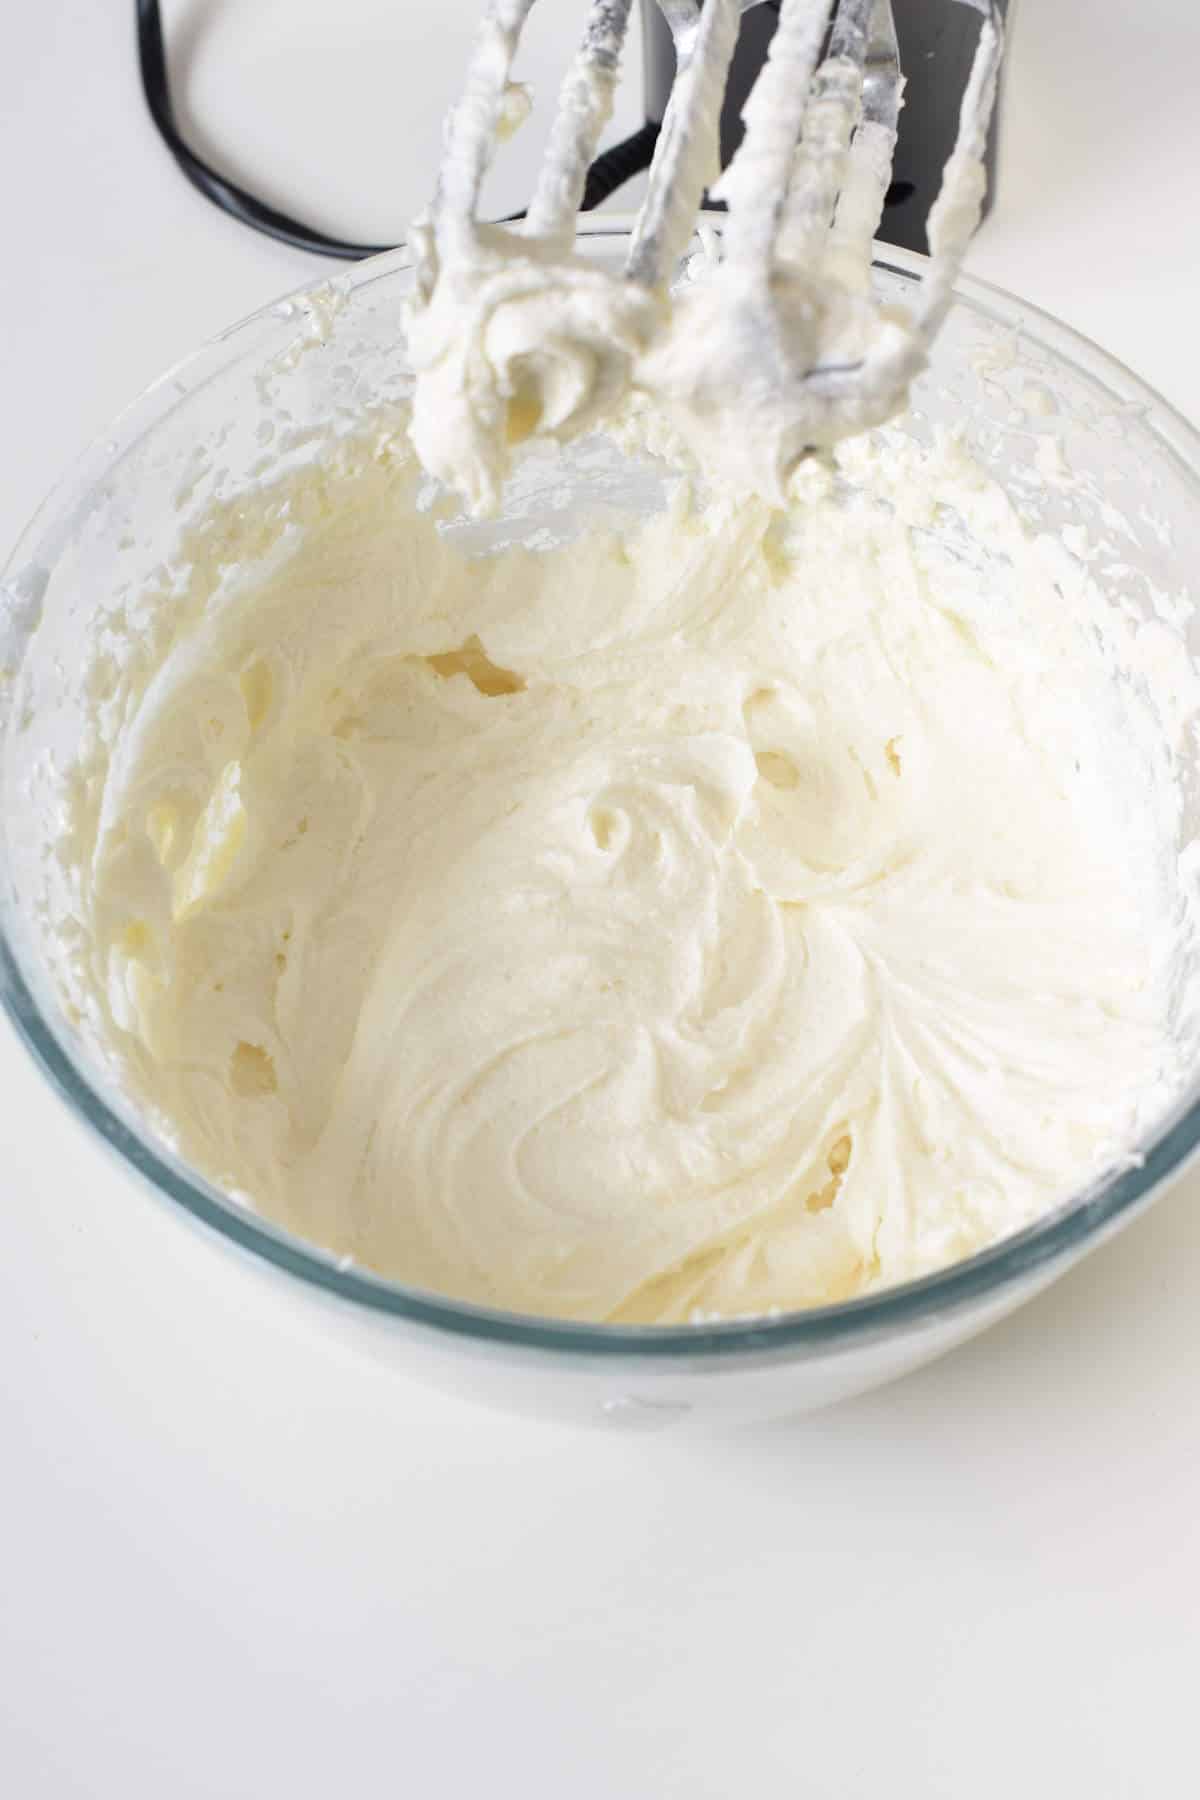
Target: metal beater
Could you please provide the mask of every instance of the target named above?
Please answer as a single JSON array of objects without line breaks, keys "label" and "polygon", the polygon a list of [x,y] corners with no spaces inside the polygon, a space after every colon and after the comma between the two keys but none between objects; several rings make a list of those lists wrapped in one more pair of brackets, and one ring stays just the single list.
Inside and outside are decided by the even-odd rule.
[{"label": "metal beater", "polygon": [[[720,267],[695,297],[693,313],[652,333],[631,379],[656,394],[689,436],[727,443],[740,436],[763,487],[775,488],[805,450],[874,425],[899,410],[942,322],[984,198],[983,160],[1001,53],[1001,19],[994,0],[964,0],[982,14],[979,40],[961,106],[958,135],[928,222],[929,262],[914,305],[903,312],[883,306],[870,292],[871,249],[888,189],[903,87],[890,0],[783,0],[769,53],[744,110],[745,138],[719,181],[718,119],[742,13],[754,0],[657,0],[673,36],[678,70],[628,251],[623,282],[644,295],[665,295],[695,226],[706,190],[725,206]],[[419,303],[436,303],[438,284],[496,250],[498,229],[478,220],[480,188],[506,124],[514,52],[534,0],[489,0],[462,98],[449,123],[443,165],[417,271]],[[582,43],[566,76],[534,196],[523,224],[504,233],[514,250],[544,267],[570,255],[587,172],[608,117],[633,0],[592,0]]]}]

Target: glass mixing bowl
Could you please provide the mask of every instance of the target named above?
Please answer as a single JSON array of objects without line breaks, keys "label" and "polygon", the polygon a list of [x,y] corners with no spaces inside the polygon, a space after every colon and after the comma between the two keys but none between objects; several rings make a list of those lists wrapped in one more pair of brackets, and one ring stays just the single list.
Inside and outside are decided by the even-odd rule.
[{"label": "glass mixing bowl", "polygon": [[[222,1239],[313,1314],[315,1328],[361,1340],[371,1354],[448,1386],[523,1410],[639,1426],[756,1417],[816,1407],[886,1381],[940,1354],[1026,1301],[1144,1207],[1200,1140],[1200,1078],[1141,1148],[1141,1158],[1066,1201],[1030,1227],[941,1272],[848,1302],[756,1321],[654,1328],[562,1323],[483,1309],[372,1276],[273,1225],[187,1167],[122,1094],[112,1074],[65,1015],[34,904],[55,836],[49,777],[77,742],[89,620],[118,596],[160,578],[186,525],[213,503],[320,454],[332,435],[360,430],[365,408],[392,409],[408,389],[400,348],[399,303],[411,273],[403,251],[375,259],[235,325],[162,378],[115,423],[46,501],[9,561],[0,591],[0,656],[3,660],[3,882],[0,897],[0,990],[11,1021],[68,1106],[174,1209]],[[1097,533],[1121,520],[1122,597],[1141,617],[1154,618],[1157,595],[1182,591],[1200,563],[1200,436],[1128,371],[1065,327],[986,284],[965,279],[928,374],[917,387],[909,428],[921,436],[940,421],[962,425],[977,457],[1015,492],[1030,517],[1051,531],[1077,524]],[[586,456],[563,470],[506,525],[509,538],[568,515],[586,480]],[[609,217],[580,231],[580,250],[612,268],[625,256],[630,221]],[[883,247],[875,269],[881,289],[902,298],[922,273],[923,258]],[[1200,766],[1187,799],[1186,838],[1200,825]],[[1086,487],[1049,480],[1060,453]],[[1200,620],[1187,618],[1189,646],[1200,657]]]}]

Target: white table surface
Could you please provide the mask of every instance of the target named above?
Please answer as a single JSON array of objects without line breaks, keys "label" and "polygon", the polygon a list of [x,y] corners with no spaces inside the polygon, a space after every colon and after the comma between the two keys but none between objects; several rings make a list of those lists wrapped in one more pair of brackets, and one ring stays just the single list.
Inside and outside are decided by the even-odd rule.
[{"label": "white table surface", "polygon": [[[1196,1791],[1193,1709],[1200,1636],[1200,1180],[1188,1177],[1132,1230],[1003,1327],[925,1373],[830,1414],[709,1442],[577,1432],[496,1416],[377,1370],[321,1335],[105,1160],[44,1085],[5,1026],[0,1033],[0,1792],[16,1800],[508,1793],[582,1800],[755,1795],[951,1797],[1182,1795]],[[0,126],[0,541],[6,548],[62,465],[138,389],[207,333],[330,267],[240,229],[191,193],[152,134],[136,87],[130,6],[122,0],[44,0],[4,8]],[[1173,235],[1174,206],[1194,217],[1200,153],[1200,9],[1183,0],[1023,0],[1011,55],[1000,200],[970,265],[1093,335],[1192,415],[1200,415],[1200,227]],[[423,197],[474,15],[474,0],[168,0],[164,9],[190,130],[237,170],[321,223],[390,239]],[[530,64],[541,68],[577,27],[565,0],[543,0]],[[517,143],[495,204],[520,202],[536,149]],[[637,74],[624,86],[618,129],[639,120]]]}]

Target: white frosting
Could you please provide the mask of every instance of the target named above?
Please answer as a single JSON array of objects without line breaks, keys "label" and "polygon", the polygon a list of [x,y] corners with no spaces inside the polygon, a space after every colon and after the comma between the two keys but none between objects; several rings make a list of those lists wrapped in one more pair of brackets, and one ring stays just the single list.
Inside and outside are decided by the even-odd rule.
[{"label": "white frosting", "polygon": [[[650,341],[660,306],[644,289],[619,281],[587,258],[519,238],[502,227],[478,227],[468,257],[443,269],[429,302],[413,299],[407,323],[408,354],[418,375],[413,398],[412,436],[425,467],[481,514],[496,510],[513,446],[536,434],[565,442],[614,415],[630,389],[635,363]],[[432,242],[421,225],[412,234],[432,259]]]},{"label": "white frosting", "polygon": [[731,493],[757,493],[782,505],[787,476],[803,453],[884,422],[904,406],[910,382],[926,364],[919,322],[903,307],[883,308],[866,290],[867,262],[853,281],[841,269],[812,276],[785,269],[772,282],[770,303],[737,265],[715,261],[705,269],[693,258],[692,280],[663,297],[607,272],[582,255],[554,253],[501,227],[480,227],[469,256],[444,268],[428,301],[414,300],[408,319],[408,348],[417,373],[411,434],[424,466],[482,515],[496,511],[515,447],[536,435],[564,442],[618,417],[629,395],[645,397],[670,423],[705,475]]},{"label": "white frosting", "polygon": [[1167,1011],[1180,908],[1172,843],[1178,801],[1154,760],[1161,733],[1138,686],[1111,678],[1120,622],[1061,549],[1024,531],[1004,496],[950,443],[924,454],[897,434],[842,447],[837,469],[806,463],[784,519],[759,503],[674,506],[637,529],[471,559],[414,504],[418,471],[394,442],[346,448],[325,468],[238,503],[237,569],[112,702],[116,741],[78,786],[70,842],[82,879],[72,960],[80,1004],[185,1154],[274,1219],[384,1274],[478,1301],[574,1318],[664,1321],[832,1301],[936,1267],[1030,1221],[1125,1151],[1175,1081]]},{"label": "white frosting", "polygon": [[866,290],[867,264],[850,280],[840,268],[814,277],[783,270],[772,283],[770,306],[737,265],[693,259],[692,279],[664,297],[613,275],[586,257],[550,251],[501,227],[480,227],[469,257],[444,269],[428,302],[413,300],[407,324],[409,353],[417,373],[411,434],[424,466],[482,515],[496,511],[515,447],[536,435],[564,442],[617,417],[630,394],[650,399],[709,478],[733,493],[758,493],[781,505],[787,475],[806,449],[831,444],[886,420],[901,409],[926,357],[918,323],[904,308],[882,309]]}]

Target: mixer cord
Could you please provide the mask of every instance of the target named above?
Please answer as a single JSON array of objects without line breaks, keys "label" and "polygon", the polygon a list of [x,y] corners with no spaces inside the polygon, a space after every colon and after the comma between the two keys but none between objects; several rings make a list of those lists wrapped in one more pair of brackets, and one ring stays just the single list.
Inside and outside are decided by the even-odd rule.
[{"label": "mixer cord", "polygon": [[[187,143],[179,130],[171,95],[159,0],[135,0],[139,65],[144,96],[153,123],[185,177],[212,204],[241,223],[295,248],[342,260],[361,260],[398,246],[361,244],[330,236],[294,218],[258,198],[203,160]],[[649,166],[660,129],[658,122],[648,121],[634,133],[598,156],[588,169],[581,210],[593,210],[632,177]],[[524,218],[524,211],[508,215],[505,223]]]}]

